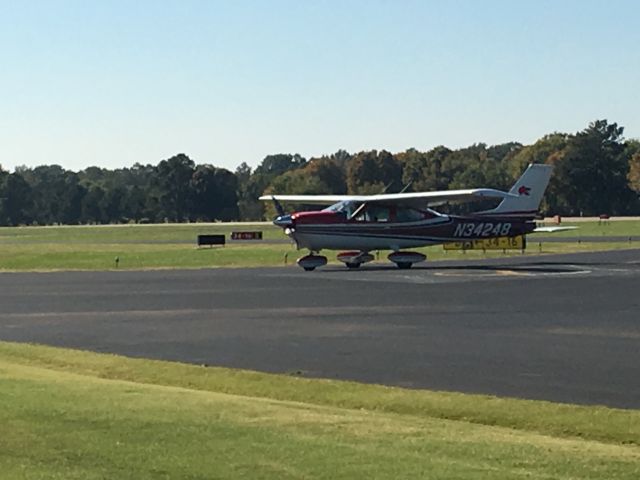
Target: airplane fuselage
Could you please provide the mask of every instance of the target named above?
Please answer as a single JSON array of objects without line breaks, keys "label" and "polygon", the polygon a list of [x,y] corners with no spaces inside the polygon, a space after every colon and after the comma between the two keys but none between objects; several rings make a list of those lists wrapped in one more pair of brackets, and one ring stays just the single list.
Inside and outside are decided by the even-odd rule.
[{"label": "airplane fuselage", "polygon": [[423,213],[424,218],[401,221],[393,218],[374,218],[346,219],[344,215],[338,213],[323,211],[303,212],[292,214],[286,223],[285,232],[296,241],[299,248],[307,248],[312,251],[319,251],[323,249],[338,250],[358,250],[362,251],[381,250],[398,250],[439,244],[450,242],[501,237],[513,237],[529,233],[535,229],[535,222],[505,217],[444,215],[432,211]]},{"label": "airplane fuselage", "polygon": [[[487,188],[440,191],[366,195],[263,195],[260,200],[272,200],[279,214],[273,223],[281,227],[297,244],[298,248],[307,248],[311,252],[297,260],[298,265],[308,271],[328,264],[327,256],[317,254],[322,250],[343,250],[336,258],[351,269],[373,260],[371,250],[393,250],[386,258],[402,270],[427,259],[424,253],[407,251],[407,249],[452,242],[468,242],[480,239],[511,238],[538,231],[534,219],[551,175],[552,166],[531,163],[508,192]],[[449,215],[438,212],[428,207],[495,199],[501,199],[497,206],[465,215]],[[323,210],[286,214],[279,200],[299,203],[305,205],[331,205]]]}]

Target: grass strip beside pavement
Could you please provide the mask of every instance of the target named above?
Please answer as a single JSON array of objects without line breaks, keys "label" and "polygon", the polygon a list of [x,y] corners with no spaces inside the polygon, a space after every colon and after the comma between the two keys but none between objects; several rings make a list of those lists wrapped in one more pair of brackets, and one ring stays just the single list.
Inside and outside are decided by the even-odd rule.
[{"label": "grass strip beside pavement", "polygon": [[286,254],[289,265],[295,262],[296,252],[289,244],[231,245],[223,247],[201,248],[180,244],[75,244],[19,245],[0,245],[0,270],[11,271],[97,270],[129,270],[191,268],[248,267],[284,265]]},{"label": "grass strip beside pavement", "polygon": [[[120,269],[125,270],[191,268],[279,266],[294,264],[296,258],[305,254],[305,250],[297,251],[278,227],[266,224],[165,224],[159,225],[25,227],[0,227],[0,271],[100,270]],[[525,255],[538,254],[584,252],[619,249],[640,248],[640,242],[580,243],[576,240],[581,235],[601,236],[608,235],[632,237],[640,231],[640,221],[627,221],[601,225],[585,222],[579,224],[579,230],[554,234],[558,239],[568,236],[565,243],[548,242],[538,243],[535,235],[529,236],[529,245]],[[232,242],[223,247],[195,248],[196,235],[203,233],[215,233],[229,235],[233,231],[248,231],[263,230],[265,242],[255,241]],[[428,260],[453,259],[473,259],[521,255],[521,251],[446,251],[440,245],[416,249],[427,255]],[[331,263],[335,263],[335,252],[325,251]],[[386,263],[387,251],[379,252],[380,261]]]},{"label": "grass strip beside pavement", "polygon": [[323,379],[311,379],[288,375],[277,375],[244,370],[201,366],[154,360],[132,358],[36,345],[0,342],[0,359],[23,365],[107,379],[185,388],[196,390],[369,411],[401,414],[423,417],[457,420],[485,425],[493,425],[563,437],[576,437],[615,444],[628,444],[640,446],[640,411],[494,397],[490,396],[416,390]]},{"label": "grass strip beside pavement", "polygon": [[[452,478],[508,479],[518,478],[565,479],[584,478],[637,479],[640,472],[640,448],[637,443],[638,413],[605,409],[408,390],[200,367],[20,344],[0,343],[0,392],[3,402],[0,411],[0,476],[4,479],[24,478],[55,479],[259,478],[263,479]],[[551,424],[554,419],[564,424],[559,430]],[[624,432],[616,431],[623,422],[628,426]]]},{"label": "grass strip beside pavement", "polygon": [[[183,244],[102,244],[54,243],[52,244],[10,244],[0,245],[0,271],[45,271],[68,270],[126,270],[243,267],[253,267],[295,265],[295,259],[305,254],[305,250],[297,251],[291,244],[248,244],[199,249]],[[640,242],[602,243],[555,243],[546,243],[540,248],[536,245],[531,245],[524,255],[586,252],[636,248],[640,248]],[[502,258],[506,256],[522,256],[521,251],[466,251],[446,251],[440,246],[415,249],[427,255],[428,261],[439,260],[469,260],[487,258]],[[390,263],[386,260],[387,252],[380,252],[378,260],[384,264]],[[336,264],[335,253],[326,251],[329,261]]]}]

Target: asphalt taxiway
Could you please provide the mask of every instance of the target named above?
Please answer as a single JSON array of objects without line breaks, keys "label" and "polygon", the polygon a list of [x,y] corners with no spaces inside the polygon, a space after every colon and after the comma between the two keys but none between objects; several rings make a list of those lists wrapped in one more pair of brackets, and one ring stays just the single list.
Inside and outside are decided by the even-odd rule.
[{"label": "asphalt taxiway", "polygon": [[135,356],[235,367],[308,376],[345,379],[410,387],[492,394],[566,402],[640,408],[640,249],[614,252],[428,263],[403,272],[392,265],[370,265],[355,271],[332,265],[310,273],[293,266],[278,268],[92,272],[0,273],[0,340],[39,343]]}]

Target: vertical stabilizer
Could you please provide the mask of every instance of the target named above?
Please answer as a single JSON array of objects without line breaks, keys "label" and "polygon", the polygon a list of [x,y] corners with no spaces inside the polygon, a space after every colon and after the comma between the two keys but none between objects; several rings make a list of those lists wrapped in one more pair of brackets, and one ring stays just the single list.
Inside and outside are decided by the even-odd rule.
[{"label": "vertical stabilizer", "polygon": [[522,218],[533,218],[537,212],[550,178],[553,166],[541,164],[530,164],[523,174],[517,181],[510,190],[509,193],[518,197],[504,198],[495,209],[479,212],[482,215],[495,215],[510,216]]}]

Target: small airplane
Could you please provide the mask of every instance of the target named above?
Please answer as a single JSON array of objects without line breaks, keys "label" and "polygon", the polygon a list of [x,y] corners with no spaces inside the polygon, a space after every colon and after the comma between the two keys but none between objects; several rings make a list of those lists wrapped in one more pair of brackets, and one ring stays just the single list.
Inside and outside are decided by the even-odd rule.
[{"label": "small airplane", "polygon": [[[535,232],[554,232],[574,228],[570,227],[537,227],[534,220],[552,172],[552,165],[531,164],[508,192],[487,188],[409,193],[362,195],[263,195],[259,200],[274,202],[278,215],[273,222],[295,241],[298,249],[305,248],[309,250],[309,254],[297,260],[298,265],[308,271],[327,264],[327,257],[318,254],[322,249],[343,250],[336,258],[350,268],[356,268],[375,259],[370,252],[376,250],[392,250],[387,258],[401,269],[409,269],[413,264],[426,260],[425,254],[404,250],[406,249],[452,242],[503,237],[514,237]],[[438,212],[430,208],[450,202],[469,202],[488,199],[501,199],[497,207],[465,215],[450,215]],[[331,205],[321,210],[285,214],[280,202],[292,202],[303,204]]]}]

